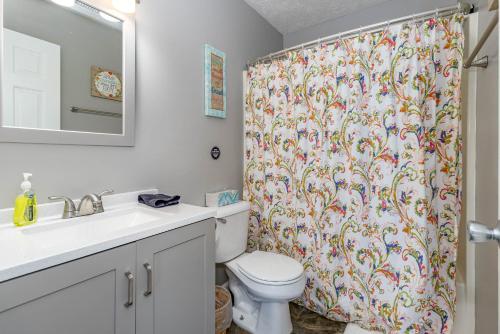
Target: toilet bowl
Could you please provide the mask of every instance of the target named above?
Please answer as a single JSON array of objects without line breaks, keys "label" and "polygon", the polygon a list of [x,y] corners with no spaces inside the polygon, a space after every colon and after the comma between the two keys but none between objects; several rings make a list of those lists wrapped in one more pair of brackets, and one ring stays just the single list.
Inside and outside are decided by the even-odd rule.
[{"label": "toilet bowl", "polygon": [[288,303],[302,294],[305,287],[305,277],[302,265],[297,261],[284,255],[269,252],[257,251],[246,253],[249,212],[249,205],[246,201],[220,208],[217,213],[216,238],[216,262],[225,264],[227,274],[229,278],[229,288],[233,296],[233,321],[241,328],[253,334],[289,334],[293,331]]}]

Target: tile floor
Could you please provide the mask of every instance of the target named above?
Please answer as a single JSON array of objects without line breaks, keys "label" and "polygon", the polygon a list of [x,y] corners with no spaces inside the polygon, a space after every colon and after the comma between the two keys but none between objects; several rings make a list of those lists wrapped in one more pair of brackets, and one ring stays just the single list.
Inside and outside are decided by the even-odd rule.
[{"label": "tile floor", "polygon": [[[336,322],[325,318],[302,307],[292,303],[290,305],[292,321],[294,329],[292,334],[343,334],[346,324],[340,322]],[[240,329],[233,323],[227,334],[249,334],[245,331]]]}]

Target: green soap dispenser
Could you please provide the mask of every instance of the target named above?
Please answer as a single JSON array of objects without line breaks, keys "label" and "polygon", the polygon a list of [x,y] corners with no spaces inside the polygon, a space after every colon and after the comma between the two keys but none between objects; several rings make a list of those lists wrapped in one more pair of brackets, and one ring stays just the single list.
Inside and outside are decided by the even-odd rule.
[{"label": "green soap dispenser", "polygon": [[17,226],[24,226],[36,223],[37,219],[37,202],[35,193],[31,190],[31,183],[28,179],[33,175],[29,173],[23,173],[24,180],[21,184],[21,188],[23,191],[16,199],[15,203],[14,218],[14,224]]}]

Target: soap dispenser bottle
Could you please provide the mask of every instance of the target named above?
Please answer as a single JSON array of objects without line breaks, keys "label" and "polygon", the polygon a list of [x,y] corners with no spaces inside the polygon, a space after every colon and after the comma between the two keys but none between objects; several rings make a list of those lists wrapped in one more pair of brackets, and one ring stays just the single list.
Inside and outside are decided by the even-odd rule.
[{"label": "soap dispenser bottle", "polygon": [[29,178],[33,175],[29,173],[23,173],[24,180],[21,184],[21,188],[23,192],[17,197],[15,202],[14,219],[14,224],[17,226],[24,226],[32,224],[37,221],[37,202],[35,193],[31,189],[32,186]]}]

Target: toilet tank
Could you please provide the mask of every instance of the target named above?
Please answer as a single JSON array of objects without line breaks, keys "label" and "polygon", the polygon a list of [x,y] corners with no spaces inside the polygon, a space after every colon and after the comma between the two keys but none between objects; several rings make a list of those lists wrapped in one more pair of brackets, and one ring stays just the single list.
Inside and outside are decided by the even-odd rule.
[{"label": "toilet tank", "polygon": [[215,237],[216,251],[215,253],[216,263],[223,263],[233,259],[245,252],[247,246],[248,228],[250,206],[248,202],[241,201],[237,203],[217,208]]}]

